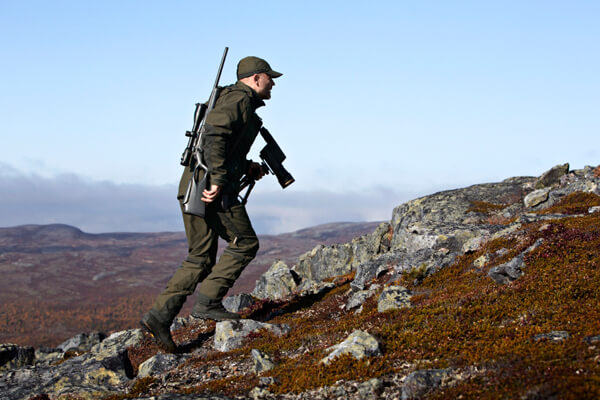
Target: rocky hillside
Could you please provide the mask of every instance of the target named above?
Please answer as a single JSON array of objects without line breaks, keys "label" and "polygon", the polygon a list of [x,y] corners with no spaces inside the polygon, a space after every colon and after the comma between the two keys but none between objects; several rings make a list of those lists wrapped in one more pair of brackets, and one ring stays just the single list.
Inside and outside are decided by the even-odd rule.
[{"label": "rocky hillside", "polygon": [[433,194],[403,204],[394,209],[391,221],[378,226],[374,232],[343,244],[315,247],[292,263],[276,262],[260,278],[252,292],[229,297],[225,306],[244,315],[243,321],[218,323],[179,317],[171,327],[180,352],[168,355],[137,328],[105,335],[98,333],[75,336],[55,349],[36,349],[7,344],[1,347],[0,399],[19,399],[269,399],[497,399],[593,399],[600,396],[600,167],[571,171],[567,164],[553,168],[539,177],[522,177]]}]

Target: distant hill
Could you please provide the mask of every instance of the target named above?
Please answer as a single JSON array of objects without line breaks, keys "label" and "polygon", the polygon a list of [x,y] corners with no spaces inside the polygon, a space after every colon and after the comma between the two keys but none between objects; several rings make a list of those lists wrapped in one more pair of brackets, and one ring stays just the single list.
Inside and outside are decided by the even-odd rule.
[{"label": "distant hill", "polygon": [[[53,224],[49,225],[26,225],[0,229],[0,302],[3,306],[0,312],[0,342],[13,342],[30,345],[52,345],[75,333],[88,330],[122,329],[135,323],[186,256],[187,244],[184,232],[139,233],[113,233],[91,234],[69,225]],[[256,258],[247,268],[229,294],[252,291],[259,276],[277,259],[292,263],[303,253],[320,244],[327,245],[349,241],[354,237],[370,233],[376,228],[377,222],[361,223],[332,223],[278,235],[259,235],[261,247]]]}]

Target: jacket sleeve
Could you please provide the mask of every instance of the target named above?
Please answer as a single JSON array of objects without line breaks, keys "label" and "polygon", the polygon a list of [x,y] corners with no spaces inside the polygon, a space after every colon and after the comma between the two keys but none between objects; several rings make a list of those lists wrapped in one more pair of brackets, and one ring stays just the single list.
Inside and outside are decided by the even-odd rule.
[{"label": "jacket sleeve", "polygon": [[222,186],[228,183],[227,172],[227,156],[235,136],[233,132],[239,132],[244,126],[248,120],[250,105],[250,100],[242,91],[232,91],[219,97],[215,106],[209,113],[206,120],[206,130],[203,136],[203,143],[204,157],[210,173],[210,180],[211,184]]}]

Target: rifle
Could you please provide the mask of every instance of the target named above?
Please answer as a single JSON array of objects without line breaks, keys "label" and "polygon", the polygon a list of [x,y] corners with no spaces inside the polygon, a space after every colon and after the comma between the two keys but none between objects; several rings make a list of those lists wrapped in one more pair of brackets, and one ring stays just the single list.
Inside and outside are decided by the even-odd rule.
[{"label": "rifle", "polygon": [[[184,213],[196,215],[202,217],[205,215],[205,203],[201,200],[203,192],[208,184],[208,167],[204,164],[202,150],[201,146],[202,142],[202,136],[205,130],[205,124],[207,113],[213,109],[220,90],[218,85],[228,50],[228,47],[225,47],[216,78],[208,103],[197,103],[194,115],[194,121],[192,131],[186,131],[185,135],[189,137],[188,144],[181,157],[181,165],[189,167],[192,174],[183,202]],[[200,170],[204,171],[203,178],[199,180]]]},{"label": "rifle", "polygon": [[[286,157],[285,155],[273,137],[267,129],[262,126],[260,133],[266,143],[265,147],[260,151],[259,155],[262,160],[261,167],[264,173],[267,174],[271,173],[277,177],[278,181],[282,188],[285,188],[293,183],[295,180],[282,164]],[[256,183],[256,179],[251,176],[247,175],[242,178],[240,189],[240,192],[247,187],[246,193],[243,197],[239,196],[242,204],[246,204],[249,196]]]}]

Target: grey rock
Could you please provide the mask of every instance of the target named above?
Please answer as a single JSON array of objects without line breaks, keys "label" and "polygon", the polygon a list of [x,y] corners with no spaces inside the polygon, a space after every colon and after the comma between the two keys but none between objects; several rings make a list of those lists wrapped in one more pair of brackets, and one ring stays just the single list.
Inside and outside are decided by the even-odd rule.
[{"label": "grey rock", "polygon": [[382,381],[376,378],[374,378],[360,384],[357,389],[358,398],[362,400],[373,400],[378,399],[383,389],[383,385]]},{"label": "grey rock", "polygon": [[525,267],[523,254],[522,253],[508,262],[492,268],[489,270],[488,275],[491,278],[498,284],[507,284],[517,279],[523,275],[523,271],[521,270]]},{"label": "grey rock", "polygon": [[485,236],[477,236],[469,239],[463,244],[462,248],[462,252],[465,253],[471,253],[476,251],[482,246],[484,242],[488,240],[489,238]]},{"label": "grey rock", "polygon": [[331,282],[318,282],[310,280],[305,280],[299,285],[297,290],[298,294],[302,297],[313,296],[319,296],[326,293],[332,289],[335,288],[335,284]]},{"label": "grey rock", "polygon": [[365,289],[368,282],[378,277],[389,270],[396,270],[401,259],[396,253],[385,253],[377,256],[371,260],[362,263],[357,266],[355,276],[351,284],[352,290],[359,291]]},{"label": "grey rock", "polygon": [[253,361],[253,369],[255,373],[259,373],[273,369],[276,365],[268,354],[256,349],[251,350],[251,354]]},{"label": "grey rock", "polygon": [[552,168],[541,175],[535,183],[534,187],[537,189],[548,187],[560,183],[560,178],[567,174],[569,171],[569,163],[567,163],[562,165],[558,165]]},{"label": "grey rock", "polygon": [[349,298],[346,304],[346,309],[350,310],[361,306],[365,301],[373,296],[377,292],[377,287],[372,287],[367,290],[363,290],[353,293]]},{"label": "grey rock", "polygon": [[150,358],[139,365],[137,377],[140,378],[151,376],[159,375],[173,368],[187,360],[191,356],[187,355],[182,355],[158,353],[156,355]]},{"label": "grey rock", "polygon": [[67,396],[80,397],[84,399],[96,399],[124,392],[130,380],[133,376],[133,371],[127,355],[127,348],[139,344],[143,337],[140,329],[114,333],[102,342],[92,347],[90,351],[79,356],[68,359],[57,365],[46,366],[40,365],[13,370],[0,375],[0,392],[8,398],[16,400],[25,400],[39,393],[47,393],[53,397]]},{"label": "grey rock", "polygon": [[289,326],[284,324],[280,325],[270,324],[247,319],[238,320],[223,321],[216,324],[214,340],[214,348],[219,351],[226,352],[242,346],[245,338],[254,332],[257,332],[264,329],[272,332],[278,335],[282,335],[287,334],[290,330]]},{"label": "grey rock", "polygon": [[255,400],[264,399],[268,398],[271,394],[267,389],[259,387],[256,387],[251,390],[248,394],[250,398]]},{"label": "grey rock", "polygon": [[260,277],[252,293],[253,296],[262,299],[282,299],[288,297],[297,289],[300,279],[297,274],[293,271],[282,261],[276,261],[269,269],[269,270]]},{"label": "grey rock", "polygon": [[293,269],[302,280],[307,280],[319,282],[329,278],[347,274],[355,270],[359,264],[366,262],[380,254],[388,251],[390,246],[391,229],[389,224],[381,223],[372,234],[366,235],[353,239],[350,243],[327,246],[320,245],[300,257]]},{"label": "grey rock", "polygon": [[591,207],[588,209],[588,213],[591,213],[589,214],[600,212],[600,206],[593,206],[595,207]]},{"label": "grey rock", "polygon": [[533,208],[545,202],[549,199],[550,188],[542,188],[544,189],[539,189],[532,192],[527,195],[524,199],[524,204],[526,208]]},{"label": "grey rock", "polygon": [[60,349],[50,348],[46,347],[42,347],[35,350],[35,356],[34,365],[44,365],[48,366],[54,363],[58,362],[63,358],[65,353]]},{"label": "grey rock", "polygon": [[228,311],[238,313],[241,311],[254,305],[256,302],[252,296],[246,293],[242,293],[227,297],[222,302],[224,306]]},{"label": "grey rock", "polygon": [[536,335],[532,338],[536,341],[547,340],[551,342],[560,342],[570,337],[570,336],[569,332],[565,331],[552,331],[552,332],[541,334]]},{"label": "grey rock", "polygon": [[416,371],[408,375],[405,380],[402,389],[402,400],[416,399],[420,399],[429,392],[440,387],[446,379],[450,376],[451,370],[449,369],[433,369],[431,370],[422,370]]},{"label": "grey rock", "polygon": [[330,354],[319,362],[326,364],[330,363],[333,360],[341,355],[348,354],[357,359],[361,359],[367,356],[376,356],[381,354],[378,341],[370,334],[364,331],[356,330],[342,342],[327,349]]},{"label": "grey rock", "polygon": [[89,351],[93,346],[98,344],[104,340],[108,336],[104,333],[100,332],[94,332],[90,333],[82,333],[75,336],[56,346],[63,351],[66,351],[71,349],[75,349],[79,351]]},{"label": "grey rock", "polygon": [[536,178],[528,177],[517,177],[498,183],[494,183],[475,185],[466,188],[444,191],[410,201],[395,208],[393,212],[391,225],[394,233],[391,244],[391,249],[402,249],[403,245],[402,237],[398,237],[398,233],[416,224],[426,226],[430,224],[434,226],[449,225],[469,225],[464,221],[469,219],[468,211],[472,206],[474,200],[494,204],[515,204],[521,201],[523,197],[523,185],[534,182]]},{"label": "grey rock", "polygon": [[14,369],[33,364],[35,357],[35,352],[33,347],[25,346],[21,346],[14,344],[0,344],[0,371]]},{"label": "grey rock", "polygon": [[410,300],[412,296],[410,291],[406,288],[402,286],[389,286],[384,288],[383,292],[382,292],[378,301],[378,312],[382,312],[407,308],[412,306]]},{"label": "grey rock", "polygon": [[520,254],[508,262],[492,268],[489,270],[488,274],[497,284],[507,284],[519,278],[524,274],[523,270],[526,266],[524,260],[524,256],[537,248],[543,243],[543,239],[539,238],[535,243]]}]

